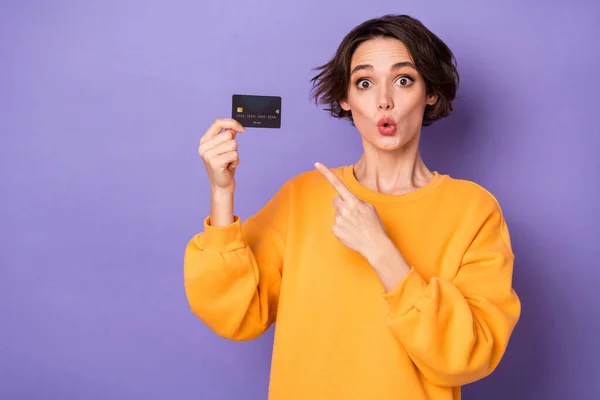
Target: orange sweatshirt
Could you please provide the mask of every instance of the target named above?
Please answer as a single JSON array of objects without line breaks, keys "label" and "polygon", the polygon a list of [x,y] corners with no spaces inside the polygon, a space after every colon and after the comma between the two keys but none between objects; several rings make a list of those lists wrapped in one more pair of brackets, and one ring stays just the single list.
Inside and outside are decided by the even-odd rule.
[{"label": "orange sweatshirt", "polygon": [[496,198],[477,184],[437,173],[428,185],[404,195],[388,195],[369,190],[355,179],[351,165],[332,170],[356,196],[376,207],[388,234],[412,268],[407,276],[387,293],[373,269],[361,255],[345,247],[332,233],[335,211],[332,201],[337,194],[330,183],[317,171],[304,172],[287,181],[259,212],[242,223],[237,215],[231,226],[213,227],[207,217],[203,232],[193,237],[187,246],[184,261],[185,288],[192,311],[218,335],[235,341],[256,338],[276,322],[269,394],[270,400],[378,400],[407,399],[441,400],[460,399],[460,386],[488,376],[500,362],[521,311],[519,298],[512,288],[513,258],[507,227]]}]

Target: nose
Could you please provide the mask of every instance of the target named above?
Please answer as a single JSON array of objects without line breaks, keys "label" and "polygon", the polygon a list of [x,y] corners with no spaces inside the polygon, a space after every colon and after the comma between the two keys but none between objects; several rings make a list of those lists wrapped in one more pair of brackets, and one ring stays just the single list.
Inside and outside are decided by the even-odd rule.
[{"label": "nose", "polygon": [[380,95],[378,107],[379,109],[384,111],[391,110],[394,106],[393,100],[389,89],[383,89],[381,94]]}]

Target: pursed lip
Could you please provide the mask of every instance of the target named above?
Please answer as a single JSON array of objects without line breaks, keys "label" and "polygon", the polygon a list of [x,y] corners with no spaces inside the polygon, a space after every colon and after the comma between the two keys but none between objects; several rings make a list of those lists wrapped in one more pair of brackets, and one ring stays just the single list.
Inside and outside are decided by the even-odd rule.
[{"label": "pursed lip", "polygon": [[386,125],[390,125],[391,126],[396,125],[395,121],[390,117],[382,117],[377,124],[378,127],[382,127]]}]

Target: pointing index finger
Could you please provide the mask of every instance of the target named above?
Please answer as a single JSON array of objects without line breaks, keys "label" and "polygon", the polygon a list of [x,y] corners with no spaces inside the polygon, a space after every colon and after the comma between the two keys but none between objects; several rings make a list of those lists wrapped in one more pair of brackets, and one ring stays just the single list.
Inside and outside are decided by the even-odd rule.
[{"label": "pointing index finger", "polygon": [[357,200],[356,196],[346,187],[340,178],[336,176],[333,172],[324,165],[319,162],[315,163],[315,167],[332,185],[336,191],[340,194],[341,198],[345,201],[353,201]]}]

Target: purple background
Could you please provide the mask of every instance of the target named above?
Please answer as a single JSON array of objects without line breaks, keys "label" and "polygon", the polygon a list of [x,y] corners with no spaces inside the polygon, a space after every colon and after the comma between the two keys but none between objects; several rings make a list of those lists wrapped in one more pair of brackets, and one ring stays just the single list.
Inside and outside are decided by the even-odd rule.
[{"label": "purple background", "polygon": [[213,335],[189,310],[183,290],[182,261],[186,241],[199,230],[209,209],[208,183],[196,149],[201,134],[216,117],[229,117],[232,93],[282,95],[283,101],[281,130],[250,130],[239,138],[242,163],[238,173],[237,214],[245,218],[258,210],[282,182],[319,160],[330,166],[354,163],[362,150],[358,135],[349,124],[331,119],[309,101],[311,69],[327,61],[344,35],[361,21],[388,13],[406,13],[419,18],[450,45],[458,59],[462,81],[453,116],[425,130],[422,151],[431,169],[474,180],[493,191],[506,212],[517,258],[514,284],[523,301],[523,314],[502,364],[490,378],[464,388],[464,399],[593,399],[600,390],[598,375],[600,321],[598,309],[600,221],[597,208],[600,138],[597,39],[600,35],[600,5],[593,1],[559,1],[525,5],[521,2],[439,1],[242,1],[117,1],[78,2],[42,1],[3,2],[0,8],[0,399],[266,399],[273,330],[253,342],[233,343]]}]

